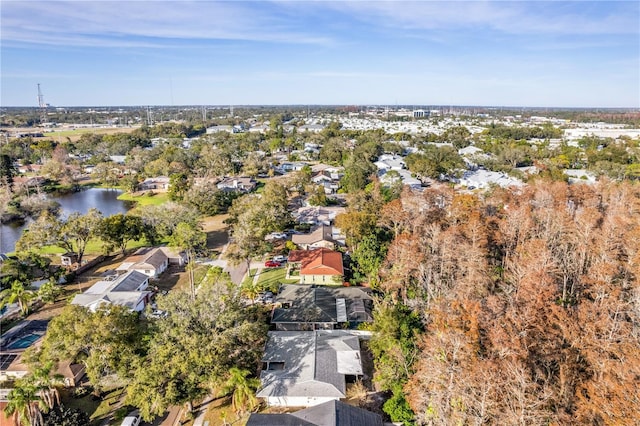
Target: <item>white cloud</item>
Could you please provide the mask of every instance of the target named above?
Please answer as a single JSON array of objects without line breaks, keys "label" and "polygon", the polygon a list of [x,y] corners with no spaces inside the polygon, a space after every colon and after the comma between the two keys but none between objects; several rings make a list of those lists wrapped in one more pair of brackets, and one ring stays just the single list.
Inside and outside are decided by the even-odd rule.
[{"label": "white cloud", "polygon": [[[373,23],[400,31],[404,30],[481,29],[490,29],[509,34],[639,34],[638,20],[640,8],[637,2],[575,2],[541,1],[524,2],[518,1],[414,1],[408,2],[374,1],[368,2],[353,1],[343,2],[322,3],[328,7]],[[606,13],[601,12],[606,8]]]},{"label": "white cloud", "polygon": [[273,14],[262,13],[262,9],[244,2],[174,1],[68,1],[24,2],[10,1],[3,3],[2,18],[2,41],[83,46],[163,47],[168,39],[209,40],[241,40],[320,44],[329,42],[329,38],[310,35],[293,29],[285,22]]}]

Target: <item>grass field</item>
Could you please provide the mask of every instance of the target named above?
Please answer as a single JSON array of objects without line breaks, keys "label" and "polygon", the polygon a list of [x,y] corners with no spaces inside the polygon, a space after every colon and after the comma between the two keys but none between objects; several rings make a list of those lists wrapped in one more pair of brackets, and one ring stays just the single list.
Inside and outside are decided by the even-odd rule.
[{"label": "grass field", "polygon": [[[84,253],[85,256],[90,255],[96,256],[104,253],[102,240],[95,239],[91,239],[88,243]],[[62,254],[66,251],[59,247],[55,246],[46,246],[36,251],[43,255],[47,255],[51,256],[55,255]],[[142,239],[138,241],[130,241],[127,245],[127,250],[131,251],[138,248],[148,246],[146,240]],[[164,240],[159,243],[167,243]]]},{"label": "grass field", "polygon": [[[279,284],[293,284],[299,282],[299,279],[285,279],[286,273],[286,267],[281,267],[279,268],[265,268],[260,271],[256,285],[259,291],[267,291],[265,290],[277,291]],[[242,284],[244,286],[251,286],[253,282],[256,270],[252,269],[251,272],[251,276],[246,277]]]},{"label": "grass field", "polygon": [[48,132],[43,133],[44,137],[47,138],[57,139],[60,138],[69,138],[73,142],[77,141],[83,134],[90,133],[103,135],[107,134],[122,133],[129,133],[135,130],[138,127],[120,127],[116,128],[83,128],[64,130]]},{"label": "grass field", "polygon": [[136,203],[136,207],[138,206],[155,205],[160,205],[170,200],[167,193],[157,193],[151,192],[137,193],[133,194],[128,192],[120,195],[117,199],[124,201],[131,201]]}]

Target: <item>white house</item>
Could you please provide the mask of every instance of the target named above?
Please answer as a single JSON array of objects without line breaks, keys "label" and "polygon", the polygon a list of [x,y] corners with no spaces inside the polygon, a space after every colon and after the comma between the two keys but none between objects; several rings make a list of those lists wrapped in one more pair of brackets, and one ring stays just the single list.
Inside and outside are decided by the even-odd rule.
[{"label": "white house", "polygon": [[151,278],[156,278],[167,269],[169,262],[167,255],[160,248],[144,248],[139,250],[133,255],[128,257],[116,270],[119,271],[137,271],[143,273]]},{"label": "white house", "polygon": [[97,282],[82,294],[77,294],[74,298],[71,303],[77,305],[85,306],[92,311],[96,311],[100,306],[107,305],[118,305],[125,306],[134,311],[138,312],[142,311],[150,300],[151,292],[144,290],[148,287],[149,277],[141,272],[135,271],[130,271],[112,280],[106,280]]},{"label": "white house", "polygon": [[334,400],[338,400],[346,396],[346,381],[349,376],[354,379],[363,375],[360,353],[360,344],[357,336],[345,330],[318,330],[314,331],[269,331],[263,359],[263,368],[261,374],[261,387],[256,395],[265,399],[269,406],[296,407],[305,407],[314,406]]}]

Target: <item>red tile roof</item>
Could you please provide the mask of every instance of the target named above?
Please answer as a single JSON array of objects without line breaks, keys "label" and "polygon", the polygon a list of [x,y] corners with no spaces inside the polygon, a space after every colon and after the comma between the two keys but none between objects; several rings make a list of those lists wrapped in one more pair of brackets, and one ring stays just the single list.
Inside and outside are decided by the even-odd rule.
[{"label": "red tile roof", "polygon": [[301,266],[300,275],[344,275],[342,257],[342,253],[324,248],[319,248],[312,250],[294,250],[289,253],[289,262],[300,262]]}]

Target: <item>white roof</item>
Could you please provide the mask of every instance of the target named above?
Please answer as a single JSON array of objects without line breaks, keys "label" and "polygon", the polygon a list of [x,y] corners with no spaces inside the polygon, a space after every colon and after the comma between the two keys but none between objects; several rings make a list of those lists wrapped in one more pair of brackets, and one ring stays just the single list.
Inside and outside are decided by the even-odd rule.
[{"label": "white roof", "polygon": [[345,330],[319,330],[315,331],[273,331],[268,333],[268,340],[262,362],[274,362],[285,363],[282,369],[264,370],[261,373],[262,388],[256,393],[258,397],[268,397],[293,396],[344,398],[346,390],[345,374],[362,374],[362,369],[359,352],[360,348],[358,338]]}]

